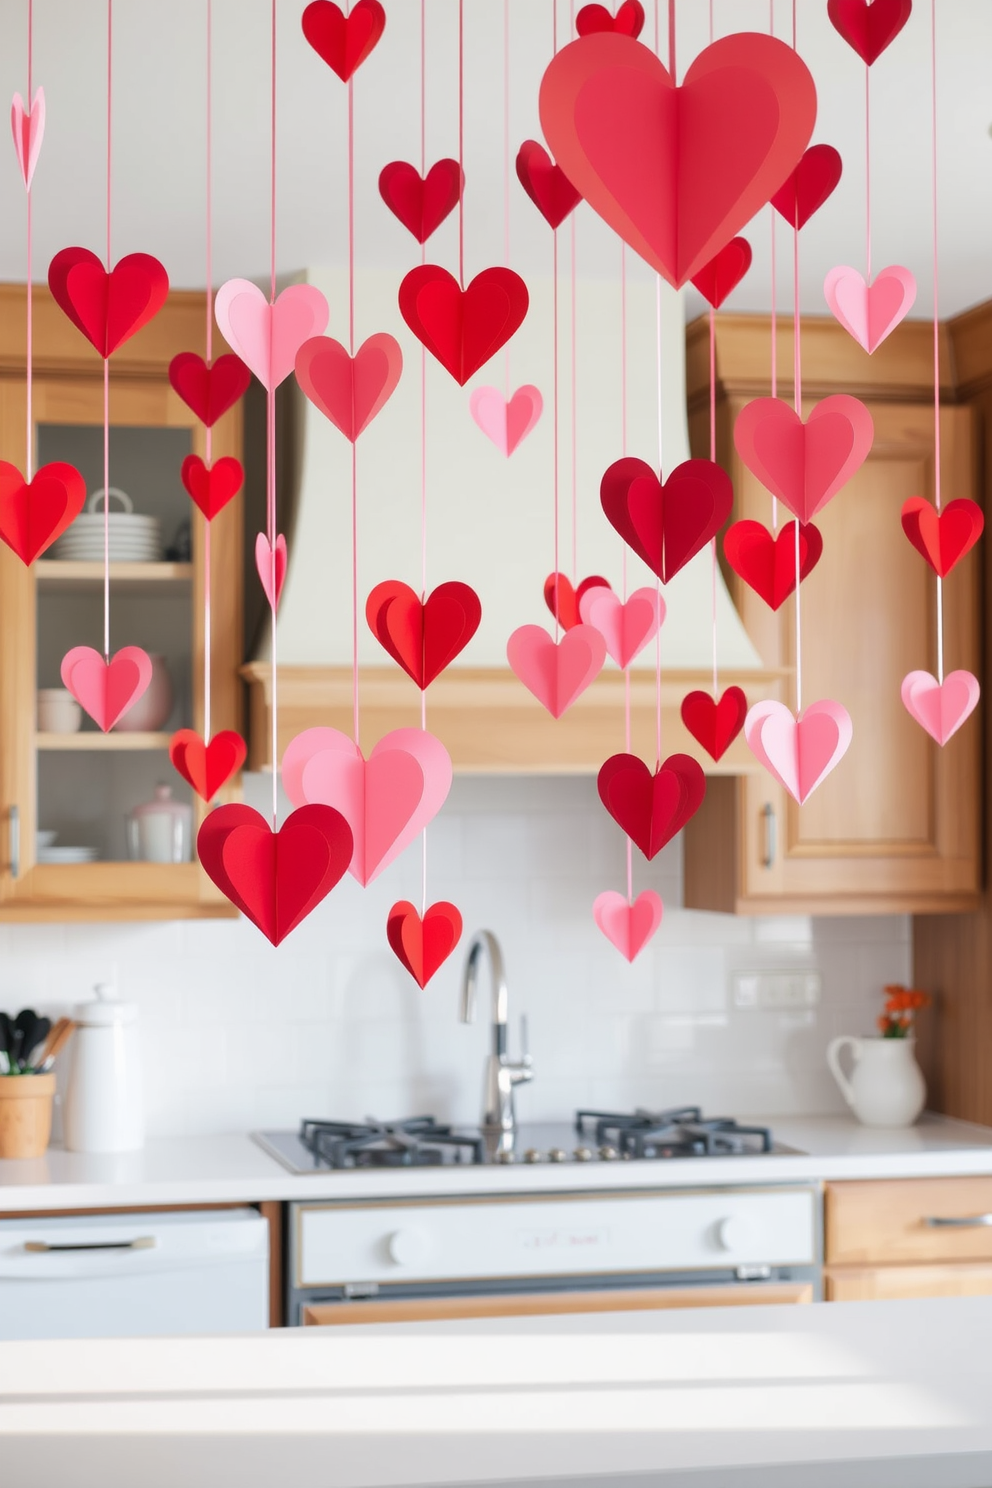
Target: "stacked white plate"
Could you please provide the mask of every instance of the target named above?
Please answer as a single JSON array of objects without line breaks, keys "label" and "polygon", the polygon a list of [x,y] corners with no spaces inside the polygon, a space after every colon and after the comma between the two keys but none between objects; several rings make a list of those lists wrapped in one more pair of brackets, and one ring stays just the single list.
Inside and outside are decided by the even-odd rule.
[{"label": "stacked white plate", "polygon": [[64,864],[79,864],[91,862],[97,859],[97,849],[91,847],[66,845],[58,846],[39,847],[37,851],[37,862],[41,865]]},{"label": "stacked white plate", "polygon": [[[110,488],[110,498],[118,500],[123,507],[122,511],[111,510],[109,514],[109,556],[111,562],[155,562],[161,560],[164,551],[160,521],[156,518],[134,513],[131,498],[118,488]],[[102,562],[104,557],[105,519],[102,509],[104,494],[102,487],[88,498],[86,511],[80,514],[52,548],[51,557],[67,561]]]}]

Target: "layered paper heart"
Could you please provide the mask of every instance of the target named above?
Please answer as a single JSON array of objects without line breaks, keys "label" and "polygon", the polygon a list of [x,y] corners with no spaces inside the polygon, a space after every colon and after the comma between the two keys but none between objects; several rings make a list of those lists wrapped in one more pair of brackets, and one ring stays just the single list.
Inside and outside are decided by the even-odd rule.
[{"label": "layered paper heart", "polygon": [[415,336],[461,386],[510,339],[528,313],[529,297],[525,283],[513,270],[498,266],[482,270],[463,291],[452,274],[437,265],[425,264],[410,271],[401,282],[398,299],[401,315]]},{"label": "layered paper heart", "polygon": [[348,868],[363,887],[377,877],[434,818],[447,797],[452,777],[452,762],[442,742],[425,730],[404,728],[392,731],[379,740],[366,760],[352,738],[332,728],[311,728],[296,736],[287,747],[282,762],[283,785],[294,806],[317,802],[334,807],[347,820],[355,844]]},{"label": "layered paper heart", "polygon": [[64,462],[52,462],[40,468],[29,484],[14,464],[0,460],[0,537],[25,564],[29,565],[58,539],[81,511],[86,498],[85,480],[74,467]]},{"label": "layered paper heart", "polygon": [[747,710],[746,695],[740,687],[734,685],[725,689],[718,699],[703,690],[695,690],[686,695],[681,704],[681,717],[688,731],[715,761],[719,761],[744,726]]},{"label": "layered paper heart", "polygon": [[626,669],[655,636],[664,620],[666,609],[664,601],[655,589],[645,587],[635,591],[624,602],[608,587],[595,585],[584,592],[577,600],[581,622],[592,626],[602,634],[609,655],[620,669]]},{"label": "layered paper heart", "polygon": [[606,658],[606,644],[600,632],[590,625],[580,623],[565,631],[557,643],[541,626],[525,625],[512,632],[507,644],[507,656],[510,667],[523,684],[554,718],[559,719],[595,679],[601,670]]},{"label": "layered paper heart", "polygon": [[616,891],[606,891],[597,896],[593,905],[593,915],[598,928],[623,956],[631,963],[654,935],[661,924],[663,913],[663,902],[654,890],[643,890],[632,903]]},{"label": "layered paper heart", "polygon": [[236,355],[225,353],[208,364],[198,353],[184,352],[176,355],[169,364],[169,382],[180,398],[207,427],[212,427],[220,417],[237,403],[249,386],[251,374],[248,367]]},{"label": "layered paper heart", "polygon": [[515,165],[517,176],[524,190],[551,228],[556,230],[580,202],[581,197],[559,166],[554,163],[542,145],[535,140],[525,140],[518,150]]},{"label": "layered paper heart", "polygon": [[601,576],[593,575],[587,577],[574,587],[568,577],[561,573],[552,573],[545,581],[543,590],[545,602],[551,613],[566,631],[581,623],[580,607],[582,598],[590,589],[599,586],[610,589],[609,582]]},{"label": "layered paper heart", "polygon": [[824,296],[829,307],[837,322],[871,355],[907,315],[915,302],[916,292],[916,279],[908,269],[895,265],[882,268],[869,285],[856,268],[844,265],[829,270],[824,283]]},{"label": "layered paper heart", "polygon": [[805,422],[782,399],[760,398],[744,406],[734,423],[734,442],[739,455],[753,475],[806,525],[860,468],[871,449],[874,430],[870,412],[861,401],[847,394],[834,394],[816,403]]},{"label": "layered paper heart", "polygon": [[387,919],[387,939],[397,957],[422,990],[458,944],[463,928],[462,916],[456,906],[446,901],[440,901],[428,907],[422,919],[414,905],[408,901],[400,901],[392,906]]},{"label": "layered paper heart", "polygon": [[175,769],[204,801],[209,803],[217,793],[240,769],[246,759],[247,744],[235,730],[224,730],[217,733],[208,742],[193,729],[183,728],[173,734],[169,746],[170,758]]},{"label": "layered paper heart", "polygon": [[16,155],[25,188],[30,190],[44,135],[45,117],[45,98],[43,88],[39,86],[35,91],[34,99],[29,110],[25,106],[24,101],[19,93],[14,93],[11,110],[11,126]]},{"label": "layered paper heart", "polygon": [[769,772],[801,805],[842,759],[851,742],[853,731],[850,715],[842,704],[829,699],[811,703],[796,717],[784,703],[766,699],[750,708],[745,723],[745,737],[753,754]]},{"label": "layered paper heart", "polygon": [[301,21],[304,36],[311,46],[341,80],[347,82],[377,44],[385,27],[386,14],[379,0],[357,0],[346,16],[332,0],[312,0],[304,9]]},{"label": "layered paper heart", "polygon": [[108,732],[145,692],[152,679],[152,661],[142,648],[135,646],[122,647],[108,662],[100,652],[86,646],[76,646],[66,653],[61,664],[60,673],[63,684],[103,732]]},{"label": "layered paper heart", "polygon": [[749,270],[752,260],[752,250],[747,238],[738,236],[733,239],[692,277],[691,282],[714,309],[718,309]]},{"label": "layered paper heart", "polygon": [[722,468],[709,460],[693,459],[679,465],[662,485],[652,468],[639,458],[623,457],[608,468],[601,481],[601,503],[608,520],[634,552],[666,583],[708,543],[730,515],[733,502],[731,479]]},{"label": "layered paper heart", "polygon": [[794,170],[779,189],[771,197],[772,204],[792,228],[801,229],[830,196],[839,182],[842,172],[842,159],[835,147],[819,143],[807,149]]},{"label": "layered paper heart", "polygon": [[315,286],[308,284],[289,285],[271,304],[259,288],[249,281],[237,278],[226,281],[218,290],[214,301],[215,319],[227,342],[268,392],[273,392],[294,369],[297,353],[305,341],[322,333],[327,325],[329,312],[325,297]]},{"label": "layered paper heart", "polygon": [[[785,524],[775,536],[758,521],[744,519],[731,524],[724,536],[723,545],[727,561],[734,572],[758,594],[776,612],[796,587],[796,521]],[[816,525],[799,523],[799,574],[802,581],[816,566],[822,553],[822,536]]]},{"label": "layered paper heart", "polygon": [[464,176],[458,160],[443,158],[433,164],[423,178],[412,165],[404,161],[391,161],[380,172],[378,185],[381,198],[392,213],[411,233],[419,244],[423,244],[459,203],[464,187]]},{"label": "layered paper heart", "polygon": [[399,580],[387,580],[374,587],[366,601],[366,618],[370,629],[387,652],[423,691],[462,652],[477,631],[481,618],[481,604],[475,591],[468,585],[458,581],[444,583],[435,588],[423,604],[412,588]]},{"label": "layered paper heart", "polygon": [[828,15],[835,28],[869,67],[892,42],[908,20],[912,7],[912,0],[828,0],[827,9]]},{"label": "layered paper heart", "polygon": [[205,817],[196,839],[200,863],[214,884],[276,947],[325,898],[345,873],[352,849],[349,827],[338,812],[324,805],[306,806],[292,813],[276,833],[261,814],[243,803],[218,806]]},{"label": "layered paper heart", "polygon": [[496,387],[482,386],[474,389],[470,397],[470,413],[475,423],[506,457],[510,456],[538,422],[544,407],[541,392],[533,385],[524,385],[517,389],[509,400]]},{"label": "layered paper heart", "polygon": [[223,456],[208,466],[199,455],[191,454],[184,458],[181,468],[181,480],[188,494],[208,521],[218,514],[241,489],[244,481],[244,470],[239,460],[232,456]]},{"label": "layered paper heart", "polygon": [[69,247],[56,254],[49,265],[48,282],[53,298],[69,319],[91,343],[102,357],[107,358],[157,314],[167,298],[169,286],[166,270],[156,258],[144,253],[129,254],[120,260],[109,274],[96,254],[82,247]]},{"label": "layered paper heart", "polygon": [[353,443],[377,415],[396,388],[402,372],[402,353],[398,342],[389,333],[376,333],[365,340],[353,357],[337,340],[324,336],[316,336],[304,342],[297,352],[295,365],[296,381],[310,401]]},{"label": "layered paper heart", "polygon": [[975,544],[983,532],[984,516],[981,507],[970,498],[957,498],[939,511],[923,497],[912,497],[904,503],[901,513],[901,522],[907,538],[940,578],[946,577]]},{"label": "layered paper heart", "polygon": [[944,746],[974,711],[980,696],[980,686],[977,679],[967,671],[959,670],[946,675],[942,683],[928,672],[915,670],[906,676],[901,687],[901,698],[907,711],[939,745]]},{"label": "layered paper heart", "polygon": [[582,6],[575,18],[576,31],[581,37],[599,32],[614,32],[635,38],[639,36],[644,26],[645,12],[639,0],[623,0],[614,16],[604,5],[595,3]]},{"label": "layered paper heart", "polygon": [[685,826],[699,807],[705,795],[705,776],[698,762],[689,755],[677,754],[670,756],[653,772],[635,755],[623,753],[612,756],[601,767],[598,776],[599,795],[608,812],[649,861]]},{"label": "layered paper heart", "polygon": [[255,563],[263,590],[271,608],[277,608],[283,588],[288,560],[287,546],[285,536],[281,534],[277,535],[274,552],[265,533],[259,533],[256,538],[255,551]]},{"label": "layered paper heart", "polygon": [[694,59],[678,89],[654,52],[627,36],[607,33],[587,35],[558,51],[545,72],[540,89],[540,118],[545,139],[568,180],[622,239],[677,288],[685,284],[727,244],[784,183],[801,158],[810,138],[816,114],[816,92],[807,67],[792,49],[774,37],[744,31],[715,41]]}]

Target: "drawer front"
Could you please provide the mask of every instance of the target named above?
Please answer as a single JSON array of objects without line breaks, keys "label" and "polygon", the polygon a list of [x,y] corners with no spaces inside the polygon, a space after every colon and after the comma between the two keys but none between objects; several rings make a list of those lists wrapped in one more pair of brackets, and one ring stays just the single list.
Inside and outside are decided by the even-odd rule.
[{"label": "drawer front", "polygon": [[948,1178],[827,1184],[825,1202],[825,1259],[827,1264],[884,1264],[992,1259],[992,1178]]},{"label": "drawer front", "polygon": [[825,1275],[825,1296],[827,1301],[858,1301],[987,1295],[992,1294],[992,1262],[867,1268],[853,1267],[829,1271]]}]

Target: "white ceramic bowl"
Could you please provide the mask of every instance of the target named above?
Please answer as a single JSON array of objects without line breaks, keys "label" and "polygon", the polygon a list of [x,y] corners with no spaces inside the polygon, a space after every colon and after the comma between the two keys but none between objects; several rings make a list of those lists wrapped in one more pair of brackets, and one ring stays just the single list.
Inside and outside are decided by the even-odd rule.
[{"label": "white ceramic bowl", "polygon": [[62,687],[54,689],[39,689],[37,697],[37,724],[39,732],[47,733],[68,734],[79,731],[82,721],[82,709],[70,692]]}]

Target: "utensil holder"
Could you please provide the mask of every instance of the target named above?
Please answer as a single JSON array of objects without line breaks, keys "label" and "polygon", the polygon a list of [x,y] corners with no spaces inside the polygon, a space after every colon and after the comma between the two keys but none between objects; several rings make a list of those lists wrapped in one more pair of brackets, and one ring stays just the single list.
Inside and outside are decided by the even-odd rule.
[{"label": "utensil holder", "polygon": [[45,1152],[51,1132],[53,1101],[56,1085],[55,1073],[0,1076],[0,1158],[19,1159],[39,1157]]}]

